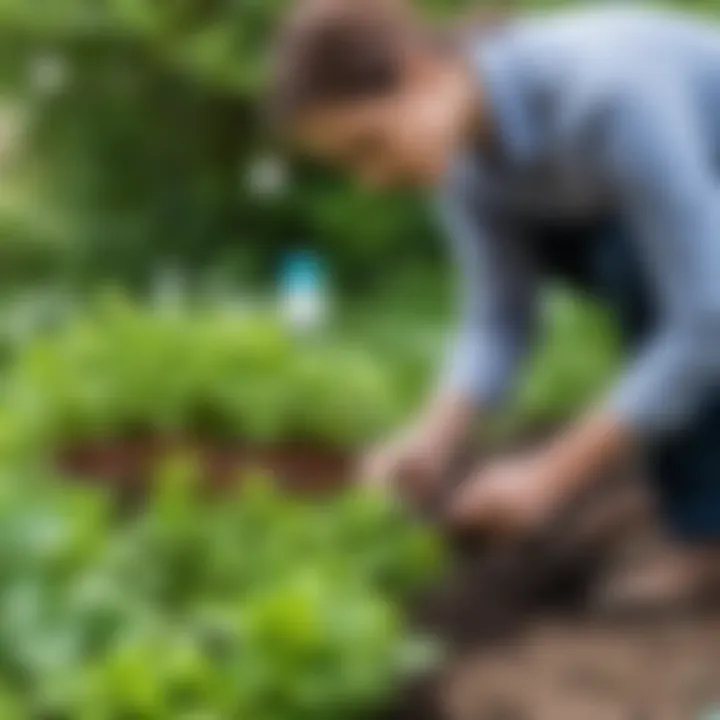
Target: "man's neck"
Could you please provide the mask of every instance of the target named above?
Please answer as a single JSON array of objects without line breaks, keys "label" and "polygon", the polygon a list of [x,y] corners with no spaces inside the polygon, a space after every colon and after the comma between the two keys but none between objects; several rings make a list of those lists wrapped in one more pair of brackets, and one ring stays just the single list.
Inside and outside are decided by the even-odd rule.
[{"label": "man's neck", "polygon": [[463,145],[477,148],[484,152],[489,150],[495,144],[497,136],[488,104],[488,100],[481,82],[467,58],[459,57],[457,63],[457,68],[455,72],[455,84],[460,110],[459,133]]}]

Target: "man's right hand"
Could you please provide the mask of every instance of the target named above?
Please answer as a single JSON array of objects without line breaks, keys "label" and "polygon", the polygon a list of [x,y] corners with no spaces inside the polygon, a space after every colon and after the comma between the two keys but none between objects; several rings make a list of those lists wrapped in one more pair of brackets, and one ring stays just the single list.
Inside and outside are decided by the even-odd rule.
[{"label": "man's right hand", "polygon": [[427,497],[435,491],[448,472],[456,455],[468,437],[474,413],[469,404],[459,397],[445,396],[436,401],[420,422],[393,440],[370,451],[362,460],[360,471],[362,480],[369,484],[379,486],[415,497]]}]

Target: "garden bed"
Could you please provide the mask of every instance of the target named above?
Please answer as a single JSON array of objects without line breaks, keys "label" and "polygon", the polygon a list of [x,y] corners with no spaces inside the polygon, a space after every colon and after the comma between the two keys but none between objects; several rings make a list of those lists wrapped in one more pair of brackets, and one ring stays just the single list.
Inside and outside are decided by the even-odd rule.
[{"label": "garden bed", "polygon": [[[453,538],[453,567],[441,585],[430,593],[413,610],[416,626],[439,637],[450,646],[450,658],[440,674],[415,682],[380,720],[565,720],[630,720],[647,717],[652,720],[693,720],[720,698],[720,618],[692,618],[660,624],[615,626],[603,624],[587,610],[587,592],[623,547],[640,542],[654,533],[652,514],[645,491],[630,468],[602,490],[584,499],[528,544],[492,548],[476,537]],[[68,451],[61,459],[66,470],[137,489],[139,480],[165,457],[190,452],[199,459],[214,487],[225,487],[249,468],[261,468],[284,478],[283,488],[313,494],[332,494],[344,484],[351,462],[348,454],[294,445],[270,451],[176,439],[91,446]]]},{"label": "garden bed", "polygon": [[[281,502],[260,503],[254,520],[240,498],[235,504],[210,493],[208,516],[194,497],[183,499],[183,472],[179,477],[179,501],[170,491],[155,505],[133,504],[147,527],[132,520],[136,512],[121,514],[128,527],[95,517],[106,545],[102,572],[125,589],[149,578],[135,575],[147,563],[160,576],[171,566],[168,583],[178,582],[192,605],[181,609],[196,621],[201,583],[183,583],[190,569],[206,581],[205,570],[224,571],[216,591],[225,621],[247,597],[246,589],[227,591],[237,575],[258,569],[263,597],[246,609],[260,614],[262,632],[279,633],[281,641],[304,651],[285,598],[296,593],[321,620],[336,610],[343,616],[325,640],[337,642],[329,672],[355,660],[372,677],[371,687],[346,687],[348,697],[371,703],[408,674],[395,653],[429,632],[449,645],[449,657],[438,675],[415,682],[380,720],[662,720],[693,720],[720,697],[720,629],[715,619],[698,619],[651,628],[601,626],[588,610],[588,592],[622,547],[631,547],[653,531],[652,514],[635,469],[626,468],[529,542],[514,546],[490,546],[479,537],[452,538],[452,567],[434,590],[410,608],[416,633],[405,624],[405,595],[387,592],[374,565],[386,550],[396,557],[401,589],[416,584],[406,573],[435,577],[425,540],[415,547],[395,535],[403,522],[348,503],[317,518],[302,511],[296,524],[285,521],[297,511]],[[389,372],[362,348],[298,340],[264,318],[241,318],[198,310],[180,318],[121,303],[113,303],[66,331],[31,346],[11,368],[5,391],[7,444],[53,460],[64,474],[135,497],[156,492],[147,479],[169,458],[191,458],[204,487],[223,490],[249,476],[272,474],[286,491],[333,497],[352,478],[352,452],[394,425],[412,403]],[[135,554],[124,570],[134,581],[118,578],[111,551],[116,533],[128,540]],[[328,683],[326,675],[299,659],[292,672],[275,679],[279,688],[298,674]],[[173,661],[131,612],[128,622],[164,663]],[[152,583],[135,600],[166,614],[166,600]],[[343,632],[353,614],[373,611],[370,626],[349,639]],[[243,639],[230,634],[242,662],[271,647],[261,638],[251,653]],[[544,408],[544,383],[536,383],[530,398]],[[384,625],[387,603],[398,616],[390,633]],[[303,573],[309,564],[319,576],[319,591]],[[262,720],[279,720],[261,697]],[[260,548],[268,526],[278,543]],[[242,563],[262,551],[269,555],[248,568]],[[159,663],[141,657],[146,675]],[[66,510],[64,519],[74,528],[77,513]],[[181,641],[174,626],[166,629],[173,641]],[[205,671],[226,667],[217,658]],[[213,526],[224,528],[228,537],[216,536]],[[656,677],[657,687],[648,690],[648,676]],[[570,384],[567,397],[581,395]],[[109,649],[104,657],[121,662]],[[379,645],[365,648],[365,637]]]}]

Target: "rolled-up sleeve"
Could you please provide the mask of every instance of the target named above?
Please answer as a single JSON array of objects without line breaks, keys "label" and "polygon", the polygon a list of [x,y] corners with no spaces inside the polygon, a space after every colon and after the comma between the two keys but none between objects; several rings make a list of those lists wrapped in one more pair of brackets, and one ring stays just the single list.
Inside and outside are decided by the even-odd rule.
[{"label": "rolled-up sleeve", "polygon": [[473,192],[474,185],[461,174],[446,189],[440,197],[440,208],[462,289],[462,318],[460,330],[452,348],[442,380],[442,388],[469,398],[482,407],[496,406],[505,400],[516,376],[518,365],[529,347],[534,327],[536,279],[532,266],[518,241],[517,230],[484,208],[481,198]]},{"label": "rolled-up sleeve", "polygon": [[684,84],[672,71],[656,68],[641,85],[624,87],[604,109],[603,166],[611,192],[616,193],[621,209],[634,227],[640,253],[661,313],[655,332],[612,394],[609,404],[621,420],[639,435],[662,433],[682,428],[698,413],[709,390],[720,385],[720,197],[717,172],[692,98],[686,94]]}]

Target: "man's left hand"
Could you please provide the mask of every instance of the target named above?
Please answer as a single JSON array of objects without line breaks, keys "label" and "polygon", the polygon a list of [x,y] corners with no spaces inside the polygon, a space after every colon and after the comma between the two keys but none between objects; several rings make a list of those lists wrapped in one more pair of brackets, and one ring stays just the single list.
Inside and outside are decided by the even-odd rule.
[{"label": "man's left hand", "polygon": [[531,534],[551,519],[564,500],[554,489],[555,483],[554,471],[543,455],[539,454],[500,460],[476,472],[459,491],[451,503],[450,520],[457,529],[480,530],[502,537],[517,537]]}]

